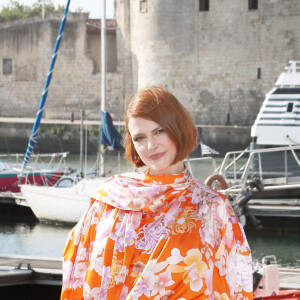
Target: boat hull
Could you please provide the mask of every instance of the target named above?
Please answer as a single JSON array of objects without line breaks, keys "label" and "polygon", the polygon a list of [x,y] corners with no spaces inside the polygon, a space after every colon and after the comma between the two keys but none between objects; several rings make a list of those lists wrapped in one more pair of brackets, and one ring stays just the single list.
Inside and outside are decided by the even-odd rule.
[{"label": "boat hull", "polygon": [[72,187],[51,187],[27,185],[21,185],[21,191],[26,200],[27,205],[29,206],[37,218],[42,221],[65,223],[74,223],[78,222],[83,213],[87,209],[90,202],[90,196],[97,188],[100,185],[108,179],[107,178],[85,180]]},{"label": "boat hull", "polygon": [[0,173],[0,192],[6,192],[19,193],[20,189],[19,185],[22,184],[27,184],[44,185],[53,186],[57,181],[63,174],[64,173],[59,171],[53,172],[49,172],[43,173],[39,172],[34,172],[26,173],[25,172],[23,177],[19,179],[19,173],[13,172],[4,172]]}]

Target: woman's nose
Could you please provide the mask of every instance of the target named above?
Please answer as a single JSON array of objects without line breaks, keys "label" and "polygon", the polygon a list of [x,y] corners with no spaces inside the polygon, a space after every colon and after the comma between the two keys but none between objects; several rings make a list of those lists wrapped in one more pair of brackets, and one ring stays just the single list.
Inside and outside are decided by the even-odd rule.
[{"label": "woman's nose", "polygon": [[153,150],[157,148],[157,146],[156,142],[154,138],[149,138],[148,141],[148,148],[149,150]]}]

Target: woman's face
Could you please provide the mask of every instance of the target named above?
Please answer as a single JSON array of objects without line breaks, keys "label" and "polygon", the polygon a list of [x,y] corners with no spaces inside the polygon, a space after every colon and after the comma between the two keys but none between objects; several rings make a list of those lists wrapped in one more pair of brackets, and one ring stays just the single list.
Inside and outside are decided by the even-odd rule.
[{"label": "woman's face", "polygon": [[173,162],[177,154],[176,146],[161,126],[157,123],[153,121],[137,117],[129,119],[128,127],[134,146],[141,159],[148,168],[150,168],[150,174],[156,175],[171,174],[176,174],[182,172],[184,167],[182,160],[173,165]]}]

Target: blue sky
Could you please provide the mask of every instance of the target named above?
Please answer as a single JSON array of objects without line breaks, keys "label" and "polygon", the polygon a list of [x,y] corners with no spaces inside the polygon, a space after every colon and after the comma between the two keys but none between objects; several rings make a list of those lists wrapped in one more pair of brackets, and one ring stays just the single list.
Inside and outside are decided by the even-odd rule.
[{"label": "blue sky", "polygon": [[[71,10],[69,11],[75,11],[78,7],[83,8],[86,12],[90,12],[90,18],[100,18],[101,16],[101,1],[103,0],[71,0],[69,9]],[[106,15],[107,18],[113,18],[114,0],[106,0],[106,6],[107,10]],[[27,5],[32,5],[32,4],[37,2],[37,0],[17,0],[20,4]],[[55,6],[60,5],[66,5],[67,1],[68,0],[52,0]],[[2,7],[2,6],[6,6],[11,1],[7,0],[1,0],[0,9],[1,11]]]}]

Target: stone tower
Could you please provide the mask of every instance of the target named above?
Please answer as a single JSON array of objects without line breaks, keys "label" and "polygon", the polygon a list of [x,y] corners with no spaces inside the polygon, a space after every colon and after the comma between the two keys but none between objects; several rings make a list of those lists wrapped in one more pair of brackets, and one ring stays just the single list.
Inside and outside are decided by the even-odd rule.
[{"label": "stone tower", "polygon": [[263,0],[252,1],[259,4],[252,7],[250,0],[207,0],[210,6],[206,9],[200,9],[199,0],[115,0],[116,17],[121,37],[125,42],[125,47],[119,43],[119,58],[125,55],[131,59],[121,63],[126,66],[124,80],[127,90],[135,90],[151,85],[165,86],[176,95],[181,102],[188,108],[197,124],[218,125],[252,125],[267,92],[272,88],[276,80],[290,60],[300,60],[300,0],[278,0],[267,1]]},{"label": "stone tower", "polygon": [[[116,16],[121,32],[125,38],[130,36],[130,41],[132,72],[132,88],[135,90],[152,85],[164,86],[174,93],[185,105],[195,92],[197,72],[197,45],[196,22],[197,12],[196,1],[190,1],[174,0],[170,1],[162,0],[116,0]],[[125,15],[130,16],[129,24],[124,22]]]}]

